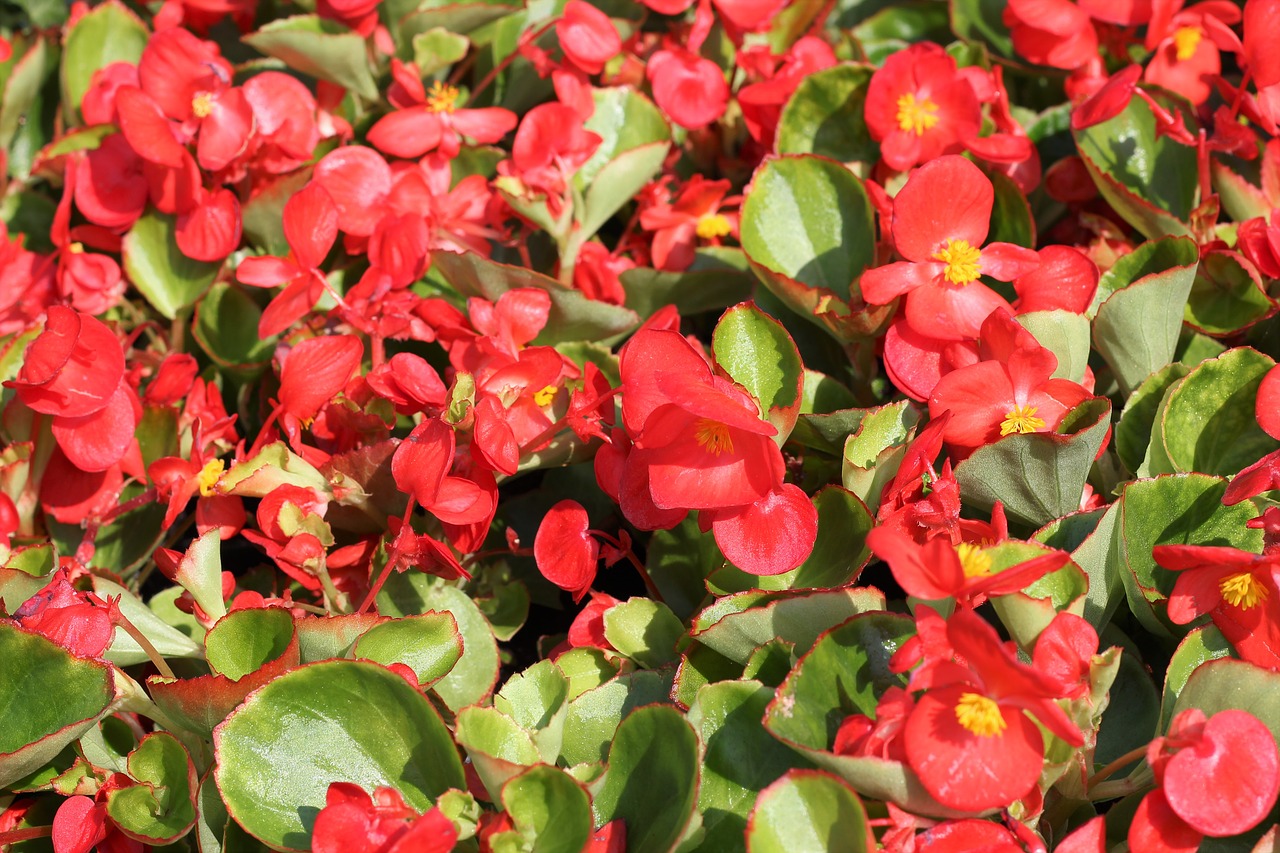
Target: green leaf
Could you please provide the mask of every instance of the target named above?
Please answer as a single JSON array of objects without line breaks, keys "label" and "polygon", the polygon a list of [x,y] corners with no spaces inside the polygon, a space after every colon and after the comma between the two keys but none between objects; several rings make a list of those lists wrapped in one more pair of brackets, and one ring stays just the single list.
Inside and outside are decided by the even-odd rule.
[{"label": "green leaf", "polygon": [[344,657],[361,635],[375,627],[390,621],[388,617],[372,613],[333,615],[318,619],[303,618],[295,620],[295,628],[298,638],[300,663],[306,663]]},{"label": "green leaf", "polygon": [[481,611],[466,593],[455,587],[432,581],[428,576],[415,572],[392,575],[378,599],[379,612],[388,616],[416,615],[430,611],[450,613],[456,621],[463,642],[463,654],[446,676],[434,685],[433,689],[453,711],[486,699],[496,684],[500,667],[498,648],[492,630]]},{"label": "green leaf", "polygon": [[63,107],[68,124],[79,124],[77,113],[95,72],[113,62],[138,63],[149,37],[146,25],[119,0],[109,0],[90,10],[76,21],[66,32],[61,67],[61,86]]},{"label": "green leaf", "polygon": [[1167,390],[1189,373],[1191,368],[1179,362],[1174,362],[1153,373],[1130,395],[1115,430],[1116,439],[1115,446],[1121,461],[1132,472],[1137,472],[1145,456],[1152,437],[1157,414]]},{"label": "green leaf", "polygon": [[1268,316],[1275,307],[1254,267],[1235,251],[1215,250],[1206,253],[1201,259],[1185,310],[1185,322],[1206,334],[1222,336],[1237,332]]},{"label": "green leaf", "polygon": [[365,40],[339,23],[312,15],[304,15],[270,21],[256,32],[243,37],[242,41],[266,55],[277,58],[294,70],[349,89],[365,99],[374,100],[378,98],[378,88],[371,72]]},{"label": "green leaf", "polygon": [[429,77],[463,59],[470,45],[470,41],[463,35],[452,32],[442,27],[436,27],[412,36],[413,59],[422,77]]},{"label": "green leaf", "polygon": [[830,774],[815,770],[790,772],[762,792],[751,817],[746,839],[748,853],[784,853],[795,850],[822,850],[831,853],[863,853],[868,850],[869,829],[866,812],[856,793],[840,779]]},{"label": "green leaf", "polygon": [[824,631],[843,623],[855,615],[883,609],[885,605],[884,595],[873,588],[805,590],[781,594],[757,606],[749,606],[739,611],[725,611],[737,601],[750,602],[754,594],[748,593],[719,599],[716,605],[699,615],[690,637],[739,664],[745,664],[758,647],[776,638],[793,643],[798,654],[807,651]]},{"label": "green leaf", "polygon": [[1015,181],[1007,175],[997,171],[992,174],[992,181],[995,192],[994,203],[990,219],[989,242],[1006,242],[1032,249],[1036,248],[1036,232],[1035,223],[1030,206],[1026,197]]},{"label": "green leaf", "polygon": [[135,840],[149,844],[169,844],[186,834],[196,822],[196,804],[197,776],[188,752],[176,738],[166,732],[154,732],[144,737],[128,759],[128,774],[142,784],[109,791],[107,798],[107,814],[124,833]]},{"label": "green leaf", "polygon": [[777,128],[776,149],[779,154],[815,154],[845,163],[858,161],[871,163],[878,159],[879,147],[871,138],[864,121],[864,108],[868,86],[874,69],[863,65],[843,64],[816,72],[804,78],[784,107]]},{"label": "green leaf", "polygon": [[668,143],[671,138],[671,130],[661,111],[648,98],[629,87],[592,89],[595,110],[582,127],[601,136],[601,144],[575,174],[574,181],[579,190],[591,187],[604,167],[625,152],[657,143]]},{"label": "green leaf", "polygon": [[987,510],[1000,500],[1009,515],[1037,527],[1079,508],[1082,492],[1094,460],[1110,428],[1110,402],[1104,398],[1092,398],[1083,402],[1068,414],[1059,427],[1064,433],[1011,434],[980,448],[956,467],[955,472],[965,502]]},{"label": "green leaf", "polygon": [[789,435],[799,414],[804,375],[804,365],[794,342],[783,325],[749,302],[734,307],[723,314],[713,333],[712,348],[717,365],[758,400],[767,418],[779,431],[774,439],[780,446]]},{"label": "green leaf", "polygon": [[729,681],[705,686],[699,690],[687,716],[705,747],[702,782],[698,794],[698,807],[706,834],[702,843],[706,850],[733,849],[740,843],[758,793],[791,768],[810,766],[808,762],[765,731],[760,723],[773,691],[754,681]]},{"label": "green leaf", "polygon": [[594,235],[658,173],[670,149],[670,142],[665,140],[642,145],[619,153],[598,170],[586,190],[576,238],[584,242]]},{"label": "green leaf", "polygon": [[[123,615],[149,639],[156,650],[164,657],[199,658],[203,654],[201,646],[179,631],[166,624],[132,592],[104,577],[94,576],[92,580],[94,592],[103,598],[118,598],[118,605]],[[134,665],[150,659],[132,637],[121,628],[116,628],[111,645],[103,657],[120,666]]]},{"label": "green leaf", "polygon": [[585,788],[563,771],[551,766],[538,766],[530,769],[508,782],[501,790],[501,804],[523,838],[527,840],[529,853],[581,853],[590,838],[593,829],[590,799]]},{"label": "green leaf", "polygon": [[894,477],[920,417],[920,411],[907,400],[901,400],[867,411],[858,424],[857,431],[848,437],[844,443],[842,457],[842,485],[861,499],[872,512],[878,508],[882,491]]},{"label": "green leaf", "polygon": [[1058,360],[1058,366],[1052,378],[1063,378],[1078,382],[1083,381],[1090,353],[1091,328],[1087,318],[1083,315],[1063,310],[1046,310],[1017,315],[1017,322],[1030,332],[1041,345],[1052,351]]},{"label": "green leaf", "polygon": [[[292,173],[267,179],[260,189],[256,189],[250,199],[242,203],[241,214],[245,243],[265,254],[286,257],[291,251],[283,228],[283,209],[286,202],[310,180],[311,169],[302,169]],[[252,326],[256,342],[256,317]],[[261,312],[255,305],[253,310]]]},{"label": "green leaf", "polygon": [[656,668],[676,659],[676,644],[684,632],[684,625],[665,604],[640,597],[630,599],[607,610],[603,617],[605,638],[618,652],[646,668]]},{"label": "green leaf", "polygon": [[865,308],[855,281],[874,261],[875,232],[870,201],[860,180],[841,164],[812,154],[767,160],[754,175],[741,210],[740,242],[765,286],[797,313],[847,338],[875,333],[887,319],[892,307]]},{"label": "green leaf", "polygon": [[553,661],[543,660],[521,672],[513,675],[494,698],[494,707],[514,720],[523,728],[533,733],[534,742],[544,760],[552,764],[561,753],[570,684],[569,680]]},{"label": "green leaf", "polygon": [[1195,148],[1180,144],[1168,137],[1157,135],[1155,118],[1150,108],[1141,98],[1133,97],[1122,114],[1073,134],[1087,169],[1103,196],[1122,217],[1148,238],[1189,235],[1187,223],[1195,203],[1198,175]]},{"label": "green leaf", "polygon": [[1193,673],[1203,664],[1209,661],[1233,657],[1231,645],[1214,624],[1209,624],[1194,629],[1184,637],[1175,650],[1166,669],[1161,708],[1159,731],[1164,732],[1172,718],[1175,706]]},{"label": "green leaf", "polygon": [[479,297],[494,301],[510,289],[528,287],[540,288],[550,293],[552,302],[549,319],[535,343],[548,345],[581,340],[601,340],[629,331],[639,323],[639,317],[632,311],[623,307],[588,299],[584,295],[532,270],[491,261],[471,252],[460,254],[441,252],[433,256],[433,262],[447,281],[463,295]]},{"label": "green leaf", "polygon": [[1094,345],[1115,373],[1124,393],[1128,394],[1148,376],[1172,361],[1183,321],[1185,304],[1193,284],[1198,263],[1198,250],[1190,239],[1176,239],[1144,244],[1116,264],[1100,282],[1097,299],[1102,300],[1094,320]]},{"label": "green leaf", "polygon": [[4,726],[0,726],[0,788],[25,777],[43,766],[95,724],[116,697],[111,667],[99,661],[74,657],[66,650],[40,635],[26,632],[10,622],[0,621],[0,659],[6,662],[0,669],[0,707],[3,711]]},{"label": "green leaf", "polygon": [[530,733],[505,714],[493,707],[472,706],[461,710],[456,721],[455,734],[458,744],[466,750],[471,762],[490,795],[497,799],[504,785],[531,766],[542,762],[542,757]]},{"label": "green leaf", "polygon": [[1229,350],[1218,357],[1200,363],[1188,375],[1171,387],[1165,398],[1159,430],[1165,453],[1177,472],[1189,471],[1226,476],[1234,474],[1279,447],[1280,443],[1264,432],[1258,425],[1255,413],[1256,396],[1262,379],[1275,364],[1271,358],[1247,347]]},{"label": "green leaf", "polygon": [[413,808],[424,811],[448,788],[465,788],[464,772],[450,733],[429,700],[397,675],[376,664],[357,661],[328,661],[294,669],[259,690],[213,732],[217,783],[232,817],[254,836],[273,846],[297,850],[307,850],[312,826],[332,781],[352,782],[368,790],[381,786],[395,787]]},{"label": "green leaf", "polygon": [[233,285],[219,283],[212,286],[196,307],[193,334],[203,349],[218,365],[226,367],[264,366],[271,357],[274,347],[274,338],[263,340],[258,336],[257,330],[262,311],[254,300],[244,291]]},{"label": "green leaf", "polygon": [[353,656],[385,665],[400,663],[409,666],[417,676],[420,688],[425,689],[445,677],[462,656],[463,646],[457,623],[451,614],[445,612],[403,617],[375,626],[361,636],[353,646]]},{"label": "green leaf", "polygon": [[589,647],[570,648],[555,659],[555,663],[567,680],[568,687],[565,701],[572,701],[587,691],[603,685],[618,674],[619,668],[603,650]]},{"label": "green leaf", "polygon": [[[1001,622],[1022,649],[1031,651],[1037,638],[1059,612],[1070,612],[1078,616],[1083,616],[1085,597],[1089,585],[1087,577],[1081,568],[1072,563],[1068,563],[1059,569],[1044,576],[1021,591],[992,598],[991,603]],[[997,573],[1047,553],[1047,549],[1037,544],[1007,540],[984,550],[992,562],[991,570]]]},{"label": "green leaf", "polygon": [[1271,730],[1273,737],[1280,741],[1280,673],[1269,671],[1247,662],[1230,659],[1206,661],[1192,672],[1175,705],[1173,716],[1189,708],[1198,708],[1208,716],[1230,709],[1244,710],[1256,717]]},{"label": "green leaf", "polygon": [[52,51],[44,39],[38,39],[17,62],[4,84],[3,100],[0,104],[0,149],[10,147],[19,131],[27,124],[40,124],[40,91],[52,71],[51,63],[57,60],[56,52]]},{"label": "green leaf", "polygon": [[1001,55],[1010,58],[1015,56],[1010,32],[1003,22],[1002,14],[1006,4],[1001,0],[951,0],[949,5],[952,29],[958,37],[967,41],[983,43],[993,48]]},{"label": "green leaf", "polygon": [[619,276],[626,295],[626,306],[643,318],[649,317],[660,308],[670,304],[676,306],[682,316],[727,307],[749,298],[756,279],[741,249],[725,247],[705,247],[697,250],[693,264],[684,272],[669,272],[648,268],[637,268],[625,271]]},{"label": "green leaf", "polygon": [[211,628],[206,638],[206,657],[213,671],[233,680],[238,680],[283,654],[294,638],[293,618],[287,610],[275,608],[260,609],[243,609],[230,612]]},{"label": "green leaf", "polygon": [[562,758],[569,765],[603,761],[608,755],[610,745],[622,720],[636,709],[652,703],[670,702],[671,679],[659,673],[642,671],[619,676],[596,688],[588,690],[570,702],[565,722]]},{"label": "green leaf", "polygon": [[1094,757],[1095,766],[1101,767],[1133,750],[1143,746],[1159,733],[1157,729],[1160,721],[1160,698],[1151,675],[1137,656],[1127,651],[1120,656],[1118,674],[1108,694],[1108,704],[1101,717]]},{"label": "green leaf", "polygon": [[172,320],[195,303],[211,286],[221,267],[221,263],[208,263],[187,258],[177,247],[175,218],[152,210],[138,219],[123,241],[122,251],[124,271],[150,304],[165,317]]},{"label": "green leaf", "polygon": [[474,2],[451,0],[427,0],[421,3],[411,2],[406,5],[411,10],[400,17],[393,11],[398,4],[390,2],[379,4],[379,9],[404,58],[408,58],[413,39],[420,34],[436,29],[443,29],[453,33],[468,34],[492,22],[518,12],[521,7],[491,0],[481,0]]},{"label": "green leaf", "polygon": [[694,815],[701,774],[700,746],[697,734],[679,711],[673,707],[657,705],[640,708],[631,713],[618,728],[609,752],[608,768],[597,784],[593,806],[597,826],[621,818],[627,827],[627,848],[630,853],[669,853],[679,841]]}]

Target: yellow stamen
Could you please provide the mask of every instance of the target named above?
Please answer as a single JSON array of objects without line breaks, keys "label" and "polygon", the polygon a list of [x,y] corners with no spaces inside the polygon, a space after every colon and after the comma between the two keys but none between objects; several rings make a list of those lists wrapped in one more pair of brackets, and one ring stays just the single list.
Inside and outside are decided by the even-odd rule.
[{"label": "yellow stamen", "polygon": [[980,266],[981,252],[977,247],[971,246],[967,240],[953,240],[949,239],[945,247],[933,255],[933,258],[946,264],[944,275],[949,284],[966,285],[978,279],[981,271]]},{"label": "yellow stamen", "polygon": [[217,494],[215,488],[224,470],[224,463],[218,459],[212,459],[205,464],[197,476],[200,495],[204,497],[210,497]]},{"label": "yellow stamen", "polygon": [[1180,61],[1187,61],[1194,56],[1203,37],[1203,31],[1198,27],[1190,25],[1181,27],[1175,31],[1173,37],[1176,59]]},{"label": "yellow stamen", "polygon": [[1220,582],[1220,588],[1223,598],[1229,605],[1243,609],[1250,609],[1268,597],[1268,591],[1251,572],[1243,572],[1228,576]]},{"label": "yellow stamen", "polygon": [[955,547],[965,578],[985,577],[991,575],[992,560],[980,546],[969,543],[961,543]]},{"label": "yellow stamen", "polygon": [[901,130],[914,133],[919,136],[936,125],[939,121],[937,104],[927,99],[918,101],[913,93],[908,93],[898,97],[896,119]]},{"label": "yellow stamen", "polygon": [[554,399],[558,389],[556,385],[549,385],[534,393],[533,397],[534,401],[539,407],[545,407],[550,406]]},{"label": "yellow stamen", "polygon": [[964,693],[955,707],[956,718],[960,725],[972,733],[981,737],[999,736],[1005,729],[1007,724],[998,705],[991,698],[975,693]]},{"label": "yellow stamen", "polygon": [[460,96],[460,90],[456,87],[437,81],[432,84],[427,94],[426,105],[431,112],[441,112],[452,113],[456,108],[456,104]]},{"label": "yellow stamen", "polygon": [[718,456],[723,452],[733,452],[733,444],[727,425],[707,418],[700,418],[697,423],[695,429],[695,440],[712,454]]},{"label": "yellow stamen", "polygon": [[213,96],[211,93],[202,91],[196,94],[193,98],[191,108],[195,117],[202,119],[208,116],[212,113],[214,104]]},{"label": "yellow stamen", "polygon": [[72,254],[80,254],[85,251],[82,243],[78,242],[70,243],[67,248],[68,252]]},{"label": "yellow stamen", "polygon": [[1000,429],[1001,436],[1013,434],[1028,434],[1037,432],[1046,428],[1046,422],[1041,418],[1035,416],[1039,407],[1016,405],[1013,409],[1006,413],[1005,420],[1001,422]]},{"label": "yellow stamen", "polygon": [[723,215],[717,213],[704,215],[696,223],[696,233],[699,238],[707,240],[723,237],[730,234],[732,230],[729,220]]}]

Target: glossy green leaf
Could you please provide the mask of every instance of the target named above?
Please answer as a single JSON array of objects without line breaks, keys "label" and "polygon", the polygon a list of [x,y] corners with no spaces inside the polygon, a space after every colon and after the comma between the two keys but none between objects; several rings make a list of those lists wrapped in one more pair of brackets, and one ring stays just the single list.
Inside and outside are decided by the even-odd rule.
[{"label": "glossy green leaf", "polygon": [[1192,672],[1174,707],[1173,716],[1189,708],[1198,708],[1208,716],[1230,709],[1244,710],[1256,717],[1271,730],[1273,737],[1280,741],[1280,674],[1243,661],[1231,659],[1206,661]]},{"label": "glossy green leaf", "polygon": [[862,853],[875,848],[871,841],[866,812],[856,793],[839,778],[823,771],[791,771],[762,792],[752,814],[746,837],[748,853],[784,853],[795,850],[822,850],[831,853]]},{"label": "glossy green leaf", "polygon": [[1102,715],[1094,756],[1095,765],[1100,767],[1146,744],[1159,733],[1157,729],[1160,722],[1160,697],[1152,677],[1139,658],[1127,651],[1120,656],[1117,676],[1109,692],[1109,702]]},{"label": "glossy green leaf", "polygon": [[[156,650],[165,658],[200,658],[203,653],[200,645],[179,631],[169,626],[134,594],[125,588],[104,577],[93,576],[93,590],[102,598],[118,598],[118,605],[122,614],[149,639]],[[149,657],[129,634],[118,626],[113,635],[112,643],[103,657],[119,665],[131,665],[148,661]]]},{"label": "glossy green leaf", "polygon": [[77,108],[88,89],[94,72],[113,62],[138,63],[149,36],[146,25],[134,13],[118,0],[109,0],[90,10],[76,21],[66,32],[60,73],[63,108],[70,123],[78,123]]},{"label": "glossy green leaf", "polygon": [[624,153],[645,146],[668,142],[671,138],[671,130],[661,111],[646,97],[630,87],[592,89],[595,110],[583,126],[601,137],[601,144],[577,172],[574,179],[580,190],[591,186],[608,163],[615,160]]},{"label": "glossy green leaf", "polygon": [[1137,472],[1147,453],[1157,415],[1166,392],[1176,383],[1190,372],[1190,367],[1175,361],[1149,376],[1130,396],[1115,429],[1115,447],[1120,458],[1130,472]]},{"label": "glossy green leaf", "polygon": [[696,251],[694,261],[686,271],[678,273],[646,268],[636,268],[622,272],[620,279],[626,295],[626,306],[645,319],[665,305],[675,305],[682,316],[730,306],[749,298],[756,279],[741,249],[725,247],[704,247]]},{"label": "glossy green leaf", "polygon": [[1218,629],[1210,624],[1193,629],[1180,641],[1171,658],[1165,674],[1159,731],[1165,731],[1172,718],[1175,705],[1191,676],[1201,665],[1209,661],[1232,657],[1232,650],[1230,644]]},{"label": "glossy green leaf", "polygon": [[425,688],[432,685],[448,674],[463,654],[463,643],[454,617],[447,612],[408,616],[383,623],[370,629],[354,643],[353,656],[385,665],[399,663],[409,666],[417,676],[420,687]]},{"label": "glossy green leaf", "polygon": [[494,698],[494,707],[506,714],[531,733],[541,755],[549,763],[554,762],[562,750],[570,682],[554,661],[544,660],[512,676]]},{"label": "glossy green leaf", "polygon": [[274,347],[273,339],[263,340],[256,334],[262,310],[246,292],[232,285],[219,283],[214,285],[196,307],[193,334],[203,349],[217,364],[227,367],[238,367],[264,365],[270,358]]},{"label": "glossy green leaf", "polygon": [[501,790],[501,804],[514,823],[516,831],[528,842],[528,853],[581,853],[591,835],[593,826],[590,799],[585,788],[563,771],[551,766],[538,766],[530,769],[508,782]]},{"label": "glossy green leaf", "polygon": [[467,754],[490,795],[496,799],[504,786],[528,767],[541,762],[542,758],[531,734],[498,709],[490,707],[472,706],[459,711],[454,735]]},{"label": "glossy green leaf", "polygon": [[1094,460],[1110,428],[1110,402],[1104,398],[1091,398],[1067,414],[1059,428],[1061,433],[1013,434],[981,447],[956,467],[955,473],[965,502],[987,510],[1000,500],[1010,516],[1038,527],[1078,508],[1085,483]]},{"label": "glossy green leaf", "polygon": [[1003,20],[1003,11],[1005,4],[1000,0],[950,0],[949,4],[952,29],[959,38],[986,44],[1005,57],[1014,57],[1014,53],[1011,35]]},{"label": "glossy green leaf", "polygon": [[27,776],[45,764],[92,726],[115,698],[115,686],[111,668],[102,662],[74,657],[64,649],[40,635],[26,632],[10,622],[0,621],[0,659],[6,663],[0,669],[0,708],[4,709],[4,725],[0,727],[0,788]]},{"label": "glossy green leaf", "polygon": [[671,679],[659,673],[642,671],[619,676],[596,688],[587,690],[569,703],[564,729],[565,734],[561,755],[568,765],[605,761],[616,731],[622,720],[636,709],[649,704],[670,701]]},{"label": "glossy green leaf", "polygon": [[107,813],[113,822],[131,838],[149,844],[169,844],[187,833],[196,822],[197,775],[187,751],[177,739],[165,732],[154,732],[144,738],[128,758],[128,774],[141,784],[111,791],[107,798]]},{"label": "glossy green leaf", "polygon": [[469,40],[464,36],[441,27],[436,27],[412,36],[413,59],[421,75],[429,77],[461,60],[466,54],[470,45]]},{"label": "glossy green leaf", "polygon": [[253,835],[271,845],[294,850],[308,850],[311,829],[331,781],[350,782],[371,790],[379,786],[395,787],[415,809],[424,810],[446,789],[466,787],[463,770],[452,738],[430,701],[401,677],[375,664],[357,661],[328,661],[294,669],[259,690],[213,732],[217,783],[232,817]]},{"label": "glossy green leaf", "polygon": [[298,635],[300,662],[305,663],[344,657],[359,637],[373,628],[389,621],[388,617],[375,614],[356,614],[332,615],[320,619],[304,618],[295,620],[295,629]]},{"label": "glossy green leaf", "polygon": [[1166,455],[1176,472],[1190,471],[1227,476],[1234,474],[1280,446],[1278,442],[1258,427],[1255,412],[1257,393],[1262,379],[1275,364],[1272,358],[1242,346],[1199,364],[1183,379],[1171,387],[1165,399],[1158,432]]},{"label": "glossy green leaf", "polygon": [[[1089,585],[1088,578],[1080,567],[1070,562],[1059,569],[1046,575],[1018,592],[992,598],[992,606],[1013,639],[1025,650],[1031,650],[1037,638],[1059,612],[1070,612],[1078,616],[1083,616],[1086,595]],[[1009,540],[985,549],[984,554],[991,559],[991,572],[998,573],[1047,553],[1046,549],[1035,544]]]},{"label": "glossy green leaf", "polygon": [[213,671],[233,680],[237,680],[258,669],[264,664],[279,657],[293,640],[294,626],[292,617],[287,610],[275,608],[261,609],[243,609],[230,612],[211,628],[206,638],[206,657]]},{"label": "glossy green leaf", "polygon": [[1230,335],[1268,316],[1275,307],[1254,267],[1236,252],[1219,250],[1206,253],[1202,258],[1185,308],[1185,319],[1188,324],[1210,335]]},{"label": "glossy green leaf", "polygon": [[620,152],[597,171],[585,193],[583,209],[579,221],[577,237],[584,241],[597,233],[623,206],[632,201],[636,194],[657,175],[670,149],[670,143],[664,139]]},{"label": "glossy green leaf", "polygon": [[646,598],[632,598],[609,609],[604,615],[604,634],[607,641],[621,654],[634,660],[643,667],[655,668],[676,659],[676,643],[684,632],[684,625],[665,604]]},{"label": "glossy green leaf", "polygon": [[312,14],[272,20],[257,31],[241,38],[244,42],[264,54],[277,58],[294,70],[350,89],[361,97],[371,100],[378,98],[378,89],[371,72],[365,39],[338,23]]},{"label": "glossy green leaf", "polygon": [[57,51],[44,39],[37,39],[18,61],[4,83],[3,100],[0,104],[0,148],[9,148],[20,131],[27,125],[40,126],[40,97],[45,81],[53,72],[53,63],[57,61]]},{"label": "glossy green leaf", "polygon": [[1135,96],[1120,115],[1074,134],[1079,151],[1090,174],[1103,196],[1119,214],[1148,238],[1190,233],[1186,224],[1195,203],[1197,186],[1196,150],[1157,133],[1154,114],[1146,103]]},{"label": "glossy green leaf", "polygon": [[998,171],[992,174],[992,182],[995,192],[994,203],[990,219],[989,242],[1006,242],[1032,249],[1036,248],[1036,225],[1029,202],[1016,182],[1008,176]]},{"label": "glossy green leaf", "polygon": [[881,494],[896,473],[902,457],[920,419],[920,411],[908,401],[902,400],[868,411],[859,423],[857,429],[844,443],[842,458],[842,485],[864,501],[869,510],[874,511],[879,505]]},{"label": "glossy green leaf", "polygon": [[1083,380],[1090,356],[1091,329],[1088,319],[1083,315],[1063,310],[1050,310],[1025,313],[1017,316],[1017,321],[1035,337],[1040,344],[1050,350],[1057,358],[1058,364],[1052,378],[1063,378],[1078,382]]},{"label": "glossy green leaf", "polygon": [[177,246],[175,218],[150,210],[137,220],[124,239],[122,250],[124,271],[150,304],[166,318],[173,319],[196,303],[213,283],[222,264],[192,260],[181,253]]},{"label": "glossy green leaf", "polygon": [[749,302],[737,306],[724,313],[715,328],[712,339],[712,348],[717,365],[758,400],[767,418],[779,430],[774,439],[780,446],[790,433],[799,414],[804,374],[803,362],[794,342],[782,324]]},{"label": "glossy green leaf", "polygon": [[871,139],[863,117],[867,89],[873,70],[868,66],[843,64],[808,75],[803,79],[783,109],[778,125],[775,150],[781,154],[816,154],[846,163],[855,161],[874,162],[878,157],[878,145]]},{"label": "glossy green leaf", "polygon": [[774,692],[756,681],[729,681],[702,687],[688,713],[688,719],[697,731],[705,749],[702,783],[698,793],[698,807],[706,834],[702,843],[705,849],[733,849],[740,843],[758,793],[791,768],[810,766],[808,762],[765,731],[760,722]]},{"label": "glossy green leaf", "polygon": [[627,827],[627,849],[633,853],[669,853],[677,844],[694,815],[701,775],[701,751],[697,734],[679,711],[672,707],[658,705],[639,708],[626,717],[618,728],[609,752],[607,770],[597,784],[593,806],[597,826],[621,818]]}]

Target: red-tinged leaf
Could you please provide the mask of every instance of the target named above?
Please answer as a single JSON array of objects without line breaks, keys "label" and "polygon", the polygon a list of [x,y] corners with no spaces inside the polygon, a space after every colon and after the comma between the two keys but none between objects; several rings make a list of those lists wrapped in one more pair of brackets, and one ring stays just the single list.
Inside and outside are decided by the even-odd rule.
[{"label": "red-tinged leaf", "polygon": [[789,571],[804,562],[811,552],[817,535],[818,512],[802,490],[791,484],[784,484],[755,503],[735,510],[715,512],[711,528],[717,544],[728,559],[737,567],[753,575],[774,575]]},{"label": "red-tinged leaf", "polygon": [[565,499],[554,505],[541,522],[534,542],[534,555],[539,571],[555,585],[572,593],[576,599],[581,597],[594,581],[598,566],[598,544],[588,531],[590,524],[586,510],[576,501]]},{"label": "red-tinged leaf", "polygon": [[131,147],[143,158],[154,163],[176,169],[182,167],[187,153],[176,137],[171,123],[161,111],[158,105],[141,89],[134,87],[123,87],[116,93],[116,104],[122,132]]},{"label": "red-tinged leaf", "polygon": [[336,240],[339,223],[338,209],[328,191],[320,184],[313,181],[291,197],[285,204],[283,212],[283,227],[286,239],[298,264],[305,268],[318,268]]},{"label": "red-tinged leaf", "polygon": [[340,227],[346,233],[358,236],[371,235],[385,212],[383,204],[391,188],[391,170],[385,160],[374,150],[361,146],[350,146],[338,149],[326,155],[316,166],[312,179],[328,191],[340,214]]},{"label": "red-tinged leaf", "polygon": [[120,383],[104,408],[90,415],[78,418],[57,417],[52,421],[52,431],[63,452],[72,464],[84,471],[102,471],[121,461],[133,441],[138,420],[137,403],[134,393],[127,383]]},{"label": "red-tinged leaf", "polygon": [[363,345],[359,338],[351,335],[332,335],[304,340],[290,352],[281,371],[281,384],[279,398],[281,412],[305,421],[315,417],[319,410],[344,388],[347,382],[358,368],[363,354]]}]

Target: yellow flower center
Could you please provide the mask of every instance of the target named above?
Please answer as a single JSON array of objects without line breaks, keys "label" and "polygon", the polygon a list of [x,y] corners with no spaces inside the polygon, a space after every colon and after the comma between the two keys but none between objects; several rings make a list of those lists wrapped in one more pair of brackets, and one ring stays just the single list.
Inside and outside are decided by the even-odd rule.
[{"label": "yellow flower center", "polygon": [[1203,33],[1199,27],[1189,25],[1178,28],[1172,37],[1177,61],[1187,61],[1194,56],[1203,37]]},{"label": "yellow flower center", "polygon": [[969,543],[960,543],[955,549],[959,558],[962,570],[966,578],[985,577],[991,575],[992,560],[980,546]]},{"label": "yellow flower center", "polygon": [[955,707],[956,718],[960,725],[972,733],[980,737],[998,736],[1003,732],[1007,724],[998,705],[991,698],[975,693],[964,693]]},{"label": "yellow flower center", "polygon": [[205,464],[197,476],[200,495],[204,497],[210,497],[216,495],[215,487],[224,470],[223,462],[218,459],[212,459]]},{"label": "yellow flower center", "polygon": [[898,97],[896,118],[900,129],[907,132],[912,132],[918,136],[922,135],[937,124],[939,118],[937,114],[939,106],[927,99],[918,101],[913,93],[908,93]]},{"label": "yellow flower center", "polygon": [[72,254],[80,254],[85,251],[82,243],[78,242],[73,242],[67,246],[68,252]]},{"label": "yellow flower center", "polygon": [[1005,420],[1000,423],[1000,432],[1001,436],[1013,434],[1028,434],[1038,432],[1046,427],[1046,423],[1042,418],[1036,417],[1037,407],[1016,405],[1012,410],[1006,413]]},{"label": "yellow flower center", "polygon": [[456,103],[461,95],[457,87],[437,81],[432,84],[427,94],[426,105],[431,112],[441,112],[452,113],[456,108]]},{"label": "yellow flower center", "polygon": [[1220,589],[1224,600],[1232,606],[1244,609],[1250,609],[1268,597],[1268,591],[1251,572],[1243,572],[1228,576],[1220,582]]},{"label": "yellow flower center", "polygon": [[545,407],[550,406],[554,399],[558,389],[556,385],[549,385],[534,393],[533,397],[534,401],[539,407]]},{"label": "yellow flower center", "polygon": [[213,96],[211,93],[202,91],[198,93],[193,97],[191,106],[193,114],[198,118],[202,119],[208,116],[212,113],[214,104]]},{"label": "yellow flower center", "polygon": [[723,452],[733,452],[733,443],[727,425],[707,418],[702,418],[697,421],[695,428],[695,439],[698,444],[715,456],[719,456]]},{"label": "yellow flower center", "polygon": [[980,275],[980,266],[981,252],[977,247],[971,246],[967,240],[953,240],[949,239],[945,247],[933,255],[933,258],[946,264],[944,275],[949,284],[966,285],[978,279]]},{"label": "yellow flower center", "polygon": [[731,233],[732,229],[730,221],[723,215],[717,213],[704,215],[696,223],[696,233],[699,238],[708,240],[723,237]]}]

